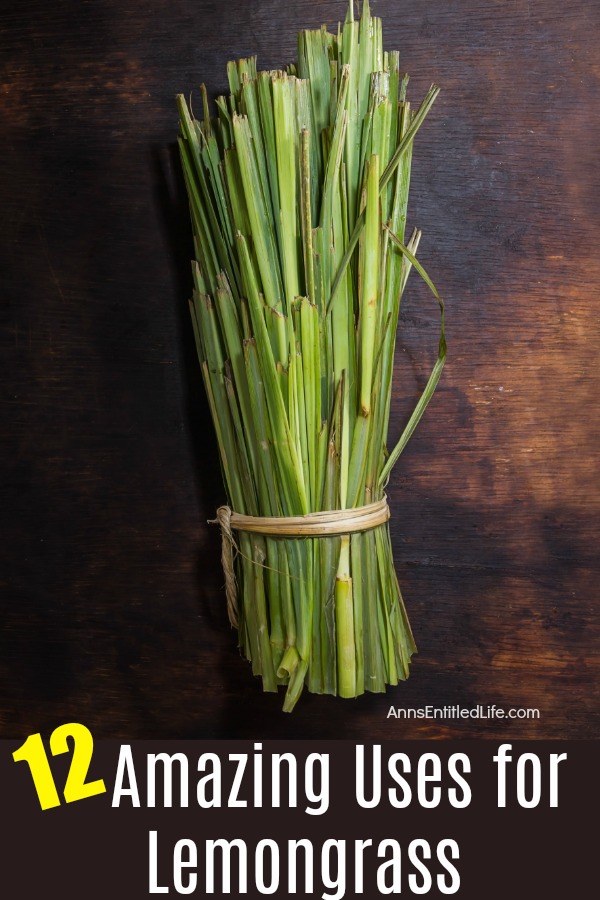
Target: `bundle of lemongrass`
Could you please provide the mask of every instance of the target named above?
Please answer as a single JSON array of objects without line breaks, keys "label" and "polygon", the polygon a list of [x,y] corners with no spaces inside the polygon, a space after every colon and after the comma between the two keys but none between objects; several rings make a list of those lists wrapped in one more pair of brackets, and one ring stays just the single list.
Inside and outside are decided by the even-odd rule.
[{"label": "bundle of lemongrass", "polygon": [[[393,566],[384,490],[392,468],[418,422],[438,382],[445,355],[443,319],[438,358],[425,389],[397,445],[389,452],[386,448],[396,332],[401,298],[412,266],[421,274],[441,304],[435,288],[415,257],[421,232],[414,231],[405,246],[404,237],[413,139],[439,92],[433,85],[415,114],[406,99],[407,76],[400,77],[398,52],[383,52],[381,20],[372,16],[365,0],[360,21],[354,19],[352,1],[344,24],[334,36],[325,29],[299,33],[297,62],[283,71],[257,72],[255,57],[228,63],[229,97],[218,97],[216,119],[210,116],[206,90],[202,86],[203,122],[194,119],[182,95],[178,97],[181,131],[179,142],[195,240],[193,323],[202,370],[217,437],[229,506],[220,511],[230,618],[238,627],[240,647],[268,692],[287,684],[284,709],[291,712],[305,684],[310,691],[354,697],[366,691],[379,692],[407,677],[415,646]],[[352,531],[342,520],[321,529],[285,529],[299,515],[309,523],[333,520],[310,513],[355,509],[379,524]]]}]

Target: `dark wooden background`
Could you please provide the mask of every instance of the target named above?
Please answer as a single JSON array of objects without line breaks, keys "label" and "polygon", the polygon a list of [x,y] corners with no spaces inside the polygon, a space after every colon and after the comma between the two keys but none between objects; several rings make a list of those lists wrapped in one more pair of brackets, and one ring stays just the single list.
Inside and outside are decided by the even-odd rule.
[{"label": "dark wooden background", "polygon": [[[421,256],[448,300],[449,360],[437,394],[394,474],[390,486],[397,567],[420,650],[407,685],[352,702],[306,695],[291,718],[280,713],[280,698],[263,694],[238,652],[224,612],[218,534],[204,524],[223,497],[214,443],[193,351],[186,304],[190,288],[188,219],[173,147],[177,126],[174,95],[206,81],[212,92],[225,87],[225,61],[257,51],[263,68],[293,59],[297,29],[335,23],[346,12],[343,1],[73,0],[1,3],[0,110],[2,129],[0,184],[3,350],[2,622],[0,636],[0,725],[3,736],[18,736],[78,719],[103,737],[364,737],[598,737],[598,371],[600,6],[587,0],[423,0],[374,0],[373,10],[384,17],[385,47],[400,47],[415,102],[435,80],[444,90],[416,144],[410,219],[425,230]],[[425,381],[438,337],[435,307],[415,279],[406,297],[399,346],[393,428],[398,432]],[[385,719],[389,707],[479,703],[541,708],[540,721],[405,722]]]}]

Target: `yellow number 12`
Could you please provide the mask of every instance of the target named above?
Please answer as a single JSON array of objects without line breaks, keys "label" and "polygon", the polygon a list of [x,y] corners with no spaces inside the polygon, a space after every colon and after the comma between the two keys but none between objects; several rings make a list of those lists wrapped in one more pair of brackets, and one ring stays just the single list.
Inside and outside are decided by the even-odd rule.
[{"label": "yellow number 12", "polygon": [[[78,723],[70,723],[57,727],[50,736],[50,750],[53,757],[69,752],[68,737],[73,739],[73,752],[72,759],[63,793],[65,802],[69,803],[105,792],[106,788],[103,779],[85,782],[93,751],[93,738],[88,728]],[[15,762],[23,761],[28,764],[42,810],[60,806],[60,801],[41,734],[37,733],[29,736],[22,746],[12,754]]]}]

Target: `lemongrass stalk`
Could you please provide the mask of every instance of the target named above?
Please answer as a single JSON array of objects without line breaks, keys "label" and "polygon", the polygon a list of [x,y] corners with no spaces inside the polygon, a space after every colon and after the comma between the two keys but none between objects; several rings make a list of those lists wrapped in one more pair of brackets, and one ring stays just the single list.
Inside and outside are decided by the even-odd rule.
[{"label": "lemongrass stalk", "polygon": [[366,209],[364,243],[364,263],[360,323],[361,353],[361,374],[360,405],[361,413],[365,418],[370,414],[371,400],[373,365],[378,310],[377,305],[380,258],[380,238],[381,234],[379,195],[379,158],[375,153],[370,159],[368,168]]},{"label": "lemongrass stalk", "polygon": [[[282,292],[280,274],[280,264],[273,264],[278,258],[273,232],[262,192],[249,123],[247,117],[233,116],[233,128],[246,204],[256,255],[257,263],[265,299],[269,306],[276,308],[281,304]],[[287,357],[287,347],[284,330],[279,329],[278,361],[285,362]]]},{"label": "lemongrass stalk", "polygon": [[[354,616],[350,550],[350,535],[345,534],[340,537],[339,553],[334,592],[335,626],[337,666],[337,684],[339,696],[353,698],[356,694],[356,654],[354,634]],[[339,478],[339,502],[341,508],[345,508],[347,489],[348,470],[341,455],[342,441],[346,426],[347,404],[346,400],[347,392],[345,376],[342,372],[336,400],[337,412],[334,438],[336,453],[340,457]]]},{"label": "lemongrass stalk", "polygon": [[354,619],[352,581],[350,573],[350,535],[341,536],[339,560],[335,584],[335,614],[337,657],[337,682],[339,695],[348,698],[356,696],[356,651],[354,633]]},{"label": "lemongrass stalk", "polygon": [[304,127],[301,132],[300,151],[301,181],[301,213],[303,252],[305,287],[306,294],[311,303],[316,304],[313,246],[310,155],[310,132]]},{"label": "lemongrass stalk", "polygon": [[350,554],[352,577],[353,632],[355,652],[355,684],[354,688],[356,697],[365,692],[365,661],[364,638],[364,609],[370,605],[370,599],[365,594],[365,588],[369,590],[369,583],[364,577],[364,573],[362,569],[361,548],[365,535],[359,533],[350,537]]},{"label": "lemongrass stalk", "polygon": [[296,95],[294,83],[287,75],[273,77],[272,87],[279,194],[279,208],[283,281],[287,304],[285,309],[289,311],[294,300],[300,293],[298,252],[299,244],[296,163],[296,112],[295,99]]},{"label": "lemongrass stalk", "polygon": [[321,622],[324,617],[322,598],[323,594],[321,560],[321,546],[323,542],[317,539],[310,542],[312,553],[312,578],[314,586],[314,592],[312,612],[312,621],[311,625],[312,639],[310,662],[308,673],[308,687],[311,693],[325,693],[325,684],[323,674],[323,665],[322,644],[323,634],[321,628]]},{"label": "lemongrass stalk", "polygon": [[263,540],[255,539],[252,543],[252,559],[254,563],[252,567],[252,576],[254,584],[254,601],[256,609],[256,616],[258,623],[258,646],[261,671],[264,691],[276,691],[276,679],[271,648],[264,580],[264,564],[266,558],[263,547]]},{"label": "lemongrass stalk", "polygon": [[[321,663],[324,692],[333,694],[337,693],[337,671],[335,625],[335,606],[334,599],[336,572],[336,562],[339,558],[340,539],[336,538],[321,542],[321,613],[320,617],[321,635]],[[330,439],[327,444],[327,451],[322,509],[336,509],[339,505],[339,461],[334,439]]]}]

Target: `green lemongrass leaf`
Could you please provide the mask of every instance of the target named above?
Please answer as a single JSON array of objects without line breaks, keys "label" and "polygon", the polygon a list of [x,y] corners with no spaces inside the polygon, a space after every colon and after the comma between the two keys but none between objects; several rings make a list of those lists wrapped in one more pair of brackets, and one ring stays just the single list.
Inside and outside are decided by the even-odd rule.
[{"label": "green lemongrass leaf", "polygon": [[237,152],[234,146],[225,151],[223,165],[227,190],[228,207],[230,211],[234,233],[238,231],[244,234],[250,234],[251,230],[244,195],[244,191],[237,159]]},{"label": "green lemongrass leaf", "polygon": [[298,223],[299,198],[297,194],[297,154],[296,97],[295,81],[284,75],[273,79],[273,103],[276,144],[279,193],[280,240],[284,285],[286,301],[286,311],[289,311],[294,298],[300,293],[299,248],[300,241]]},{"label": "green lemongrass leaf", "polygon": [[313,126],[311,130],[314,134],[315,140],[314,146],[319,164],[319,179],[322,178],[323,163],[320,148],[321,135],[328,125],[330,104],[330,61],[329,50],[331,43],[331,36],[323,29],[316,31],[305,30],[300,32],[298,36],[298,71],[301,78],[310,82]]},{"label": "green lemongrass leaf", "polygon": [[215,284],[219,267],[217,256],[203,204],[196,186],[193,171],[193,167],[187,142],[179,137],[178,142],[183,173],[189,200],[191,216],[197,255],[203,271],[211,285]]},{"label": "green lemongrass leaf", "polygon": [[[380,190],[384,189],[390,180],[402,157],[413,140],[439,93],[439,88],[433,84],[414,117],[410,126],[400,142],[380,180]],[[364,211],[358,218],[347,248],[332,285],[329,305],[331,305],[345,270],[352,256],[365,222]]]},{"label": "green lemongrass leaf", "polygon": [[340,62],[350,68],[350,79],[347,104],[349,122],[346,132],[345,162],[346,174],[346,190],[348,198],[348,227],[350,231],[356,215],[357,201],[361,130],[358,115],[358,85],[359,75],[358,52],[359,23],[354,21],[352,9],[350,10],[344,26],[342,54]]},{"label": "green lemongrass leaf", "polygon": [[311,182],[310,155],[310,135],[305,127],[301,130],[300,151],[300,166],[301,188],[300,194],[301,206],[301,216],[304,270],[305,290],[310,302],[316,305],[313,245]]},{"label": "green lemongrass leaf", "polygon": [[274,232],[268,212],[262,188],[253,145],[251,129],[247,117],[235,115],[233,119],[233,128],[236,148],[247,211],[251,229],[252,238],[262,285],[262,291],[269,306],[276,307],[281,303],[282,294],[279,260],[279,256],[276,251]]},{"label": "green lemongrass leaf", "polygon": [[394,244],[401,252],[416,270],[427,285],[443,311],[444,305],[443,301],[438,291],[433,282],[421,264],[408,247],[406,247],[388,226],[383,226],[388,233],[390,238]]},{"label": "green lemongrass leaf", "polygon": [[362,293],[360,307],[361,367],[360,407],[362,416],[366,417],[370,414],[374,354],[378,313],[377,304],[380,270],[380,237],[381,231],[379,193],[379,157],[375,154],[370,158],[367,180],[367,192],[364,240]]},{"label": "green lemongrass leaf", "polygon": [[347,122],[347,112],[345,108],[345,103],[348,90],[349,78],[349,69],[344,66],[340,87],[340,94],[338,100],[338,105],[323,187],[320,215],[320,224],[323,229],[324,246],[328,251],[331,240],[331,225],[333,197],[339,178],[339,172],[342,156],[344,139]]},{"label": "green lemongrass leaf", "polygon": [[237,456],[236,465],[238,476],[245,501],[245,507],[249,514],[254,515],[258,513],[257,494],[252,472],[256,472],[256,466],[252,465],[248,450],[249,436],[242,423],[238,399],[232,377],[227,366],[223,378],[225,393],[229,404],[229,408],[237,449]]},{"label": "green lemongrass leaf", "polygon": [[371,79],[371,75],[374,70],[373,63],[373,34],[372,19],[368,0],[364,1],[359,26],[359,72],[358,97],[358,117],[361,123],[367,112]]},{"label": "green lemongrass leaf", "polygon": [[286,515],[304,514],[308,509],[306,488],[296,448],[296,441],[291,429],[282,393],[276,365],[261,303],[256,284],[253,279],[253,273],[245,239],[238,233],[237,238],[241,251],[243,276],[245,280],[251,318],[254,331],[269,414],[277,464],[286,501]]},{"label": "green lemongrass leaf", "polygon": [[219,150],[216,137],[212,134],[207,137],[203,137],[203,145],[201,151],[202,159],[209,174],[211,183],[213,187],[217,205],[219,225],[226,238],[229,249],[233,247],[233,231],[227,202],[226,193],[220,162]]},{"label": "green lemongrass leaf", "polygon": [[268,179],[266,157],[258,95],[257,78],[250,80],[244,80],[240,92],[240,100],[241,108],[248,120],[251,130],[260,182],[264,198],[267,203],[270,196],[270,191]]},{"label": "green lemongrass leaf", "polygon": [[219,192],[218,188],[212,191],[208,181],[200,140],[204,141],[191,118],[186,102],[182,95],[178,95],[177,99],[185,147],[185,151],[180,141],[180,147],[188,191],[192,190],[196,207],[202,220],[203,240],[206,240],[206,235],[210,235],[215,271],[223,267],[228,274],[231,283],[235,284],[236,275],[235,264],[231,255],[231,249],[228,245],[227,236],[223,234],[214,198]]},{"label": "green lemongrass leaf", "polygon": [[430,289],[439,304],[441,313],[440,326],[440,334],[437,359],[421,396],[400,438],[391,452],[380,474],[378,482],[380,486],[386,484],[392,469],[405,447],[413,433],[435,391],[444,366],[447,348],[445,334],[445,308],[444,303],[434,284],[419,261],[415,257],[391,231],[389,236],[393,242],[406,257]]},{"label": "green lemongrass leaf", "polygon": [[276,144],[272,91],[272,74],[268,72],[260,72],[257,77],[258,98],[264,151],[270,191],[272,218],[280,247],[281,246],[280,221],[278,211],[280,207],[279,198]]},{"label": "green lemongrass leaf", "polygon": [[234,298],[224,283],[216,292],[216,307],[228,357],[232,372],[232,379],[234,384],[244,428],[243,429],[247,445],[247,451],[251,465],[252,472],[258,472],[256,438],[254,426],[255,421],[249,394],[246,366],[244,355],[243,338]]}]

